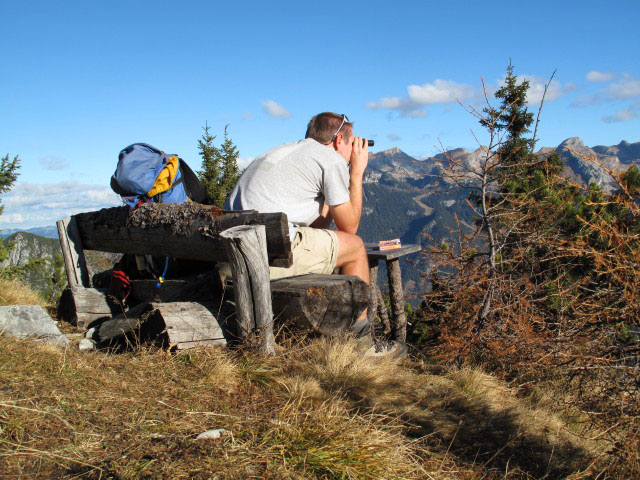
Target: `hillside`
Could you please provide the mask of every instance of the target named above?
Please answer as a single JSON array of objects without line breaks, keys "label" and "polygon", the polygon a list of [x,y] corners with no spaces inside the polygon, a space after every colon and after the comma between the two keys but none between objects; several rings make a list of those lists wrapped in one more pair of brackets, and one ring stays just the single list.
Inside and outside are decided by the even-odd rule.
[{"label": "hillside", "polygon": [[[259,479],[372,479],[391,478],[444,480],[489,478],[518,479],[593,478],[603,467],[606,457],[590,464],[604,447],[576,436],[578,423],[569,424],[549,410],[542,391],[535,398],[519,399],[503,383],[477,370],[435,368],[419,362],[370,361],[361,357],[353,342],[324,339],[303,344],[282,342],[275,358],[261,359],[247,352],[219,349],[205,349],[173,355],[149,348],[123,354],[89,353],[0,336],[0,465],[3,477],[38,479]],[[197,440],[199,433],[218,428],[219,439]]]},{"label": "hillside", "polygon": [[[43,292],[47,295],[54,295],[61,290],[63,285],[54,285],[55,282],[65,282],[60,277],[62,267],[61,250],[58,239],[46,238],[28,232],[17,232],[3,240],[4,245],[12,245],[7,257],[4,261],[0,262],[0,269],[19,270],[20,277],[24,280],[35,290]],[[58,275],[54,281],[55,271]]]},{"label": "hillside", "polygon": [[10,235],[4,241],[5,246],[10,243],[13,245],[6,260],[0,263],[0,268],[5,268],[9,266],[22,266],[26,265],[32,260],[36,258],[43,258],[52,259],[55,254],[61,254],[59,239],[47,238],[27,232],[18,232]]}]

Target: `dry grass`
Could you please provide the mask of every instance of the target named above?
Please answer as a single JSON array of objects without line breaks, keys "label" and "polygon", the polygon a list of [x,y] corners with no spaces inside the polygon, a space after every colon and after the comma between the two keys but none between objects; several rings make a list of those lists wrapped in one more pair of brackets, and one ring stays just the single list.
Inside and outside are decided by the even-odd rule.
[{"label": "dry grass", "polygon": [[[172,355],[154,349],[116,355],[83,352],[0,337],[0,478],[155,479],[197,479],[201,478],[354,479],[406,478],[425,479],[536,478],[584,478],[595,447],[577,439],[552,414],[521,404],[503,384],[475,370],[453,370],[437,376],[422,364],[364,360],[353,341],[319,340],[282,349],[274,359],[259,359],[247,353],[207,349]],[[195,435],[212,428],[223,428],[232,433],[220,439],[195,441]]]},{"label": "dry grass", "polygon": [[36,292],[27,285],[16,279],[8,279],[0,277],[0,306],[21,305],[39,305],[43,307],[47,307],[45,300]]}]

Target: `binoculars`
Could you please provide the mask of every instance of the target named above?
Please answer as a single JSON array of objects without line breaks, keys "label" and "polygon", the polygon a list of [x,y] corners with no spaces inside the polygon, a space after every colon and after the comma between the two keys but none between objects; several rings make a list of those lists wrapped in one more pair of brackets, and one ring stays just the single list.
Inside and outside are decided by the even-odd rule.
[{"label": "binoculars", "polygon": [[[370,147],[374,146],[375,141],[370,139],[368,140],[367,141],[368,147]],[[364,143],[364,140],[363,138],[363,142]],[[365,145],[363,144],[363,146]]]}]

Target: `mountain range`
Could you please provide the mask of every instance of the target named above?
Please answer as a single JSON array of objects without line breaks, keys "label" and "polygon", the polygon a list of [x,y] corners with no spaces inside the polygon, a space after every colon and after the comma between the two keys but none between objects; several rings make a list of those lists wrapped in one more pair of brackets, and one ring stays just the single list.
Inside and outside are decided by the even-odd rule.
[{"label": "mountain range", "polygon": [[[416,243],[426,247],[439,244],[453,236],[459,221],[462,231],[471,231],[474,227],[475,214],[467,202],[468,190],[453,183],[442,176],[442,167],[452,158],[468,170],[477,169],[486,152],[485,146],[471,152],[461,149],[450,150],[423,160],[418,160],[395,148],[370,155],[369,164],[364,179],[363,213],[359,233],[367,243],[385,239],[399,238],[403,244]],[[583,186],[595,182],[608,192],[615,188],[615,182],[606,170],[621,172],[635,163],[640,163],[640,142],[634,143],[623,141],[614,146],[597,146],[588,148],[579,137],[571,137],[556,147],[539,149],[540,155],[548,155],[555,151],[566,161],[562,175]],[[405,292],[418,294],[425,289],[419,285],[429,271],[429,266],[422,261],[419,254],[414,254],[412,262],[403,262],[402,267]]]},{"label": "mountain range", "polygon": [[[396,147],[370,155],[369,164],[364,178],[363,197],[363,212],[359,233],[367,243],[381,240],[399,238],[403,244],[437,245],[453,236],[459,225],[463,231],[471,231],[474,227],[475,215],[467,202],[469,191],[449,181],[442,176],[442,164],[452,158],[469,169],[477,168],[487,148],[481,147],[472,152],[457,148],[422,160],[411,157]],[[623,141],[617,145],[588,147],[578,137],[571,137],[554,148],[544,147],[538,152],[543,156],[557,151],[565,161],[564,176],[584,186],[593,181],[609,191],[614,188],[614,182],[606,170],[623,171],[635,163],[640,163],[640,142],[634,143]],[[23,263],[34,256],[51,258],[60,249],[49,239],[57,237],[57,228],[53,225],[26,230],[29,234],[15,237],[17,230],[5,230],[0,232],[0,237],[13,236],[13,250],[4,265]],[[406,293],[417,295],[424,291],[423,276],[429,272],[429,267],[419,254],[413,254],[408,262],[402,262],[403,279]],[[386,282],[384,265],[381,265],[379,280]]]},{"label": "mountain range", "polygon": [[46,238],[53,238],[58,239],[58,234],[57,227],[54,225],[48,226],[38,227],[27,229],[10,229],[0,230],[0,238],[6,238],[16,233],[20,232],[24,232],[29,233],[40,236]]}]

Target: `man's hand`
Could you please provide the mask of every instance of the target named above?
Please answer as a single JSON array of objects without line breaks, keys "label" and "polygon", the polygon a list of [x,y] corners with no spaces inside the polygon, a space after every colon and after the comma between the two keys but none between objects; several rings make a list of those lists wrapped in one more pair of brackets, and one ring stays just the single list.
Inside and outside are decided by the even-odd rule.
[{"label": "man's hand", "polygon": [[368,145],[365,139],[361,137],[355,137],[350,158],[350,184],[349,189],[350,197],[350,201],[340,205],[334,206],[330,206],[330,212],[335,222],[336,226],[339,230],[347,233],[356,234],[358,229],[362,211],[362,178],[368,163]]},{"label": "man's hand", "polygon": [[350,161],[351,166],[350,171],[351,176],[358,176],[362,177],[367,166],[368,162],[368,145],[366,140],[361,137],[355,137],[352,150]]}]

